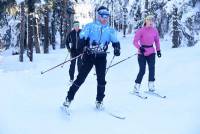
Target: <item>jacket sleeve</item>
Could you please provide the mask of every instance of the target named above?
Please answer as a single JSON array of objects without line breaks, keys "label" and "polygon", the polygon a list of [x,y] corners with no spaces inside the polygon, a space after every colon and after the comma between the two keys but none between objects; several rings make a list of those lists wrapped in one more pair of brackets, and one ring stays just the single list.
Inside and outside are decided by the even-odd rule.
[{"label": "jacket sleeve", "polygon": [[159,37],[160,39],[159,34],[159,33],[157,29],[155,29],[156,31],[155,41],[156,51],[160,51],[160,42]]},{"label": "jacket sleeve", "polygon": [[136,31],[133,41],[134,46],[138,49],[140,48],[140,44],[139,43],[141,36],[141,30],[140,29]]},{"label": "jacket sleeve", "polygon": [[119,42],[117,38],[117,34],[116,29],[115,31],[112,27],[110,30],[110,41],[113,43]]},{"label": "jacket sleeve", "polygon": [[71,42],[71,31],[67,36],[66,41],[66,45],[67,49],[70,49],[69,43]]}]

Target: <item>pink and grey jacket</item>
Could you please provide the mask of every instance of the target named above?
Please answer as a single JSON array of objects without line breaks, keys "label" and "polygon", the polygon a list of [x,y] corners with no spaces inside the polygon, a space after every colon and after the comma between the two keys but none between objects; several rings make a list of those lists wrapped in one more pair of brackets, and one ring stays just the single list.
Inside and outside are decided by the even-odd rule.
[{"label": "pink and grey jacket", "polygon": [[160,51],[160,47],[159,34],[156,28],[152,27],[143,27],[137,30],[135,35],[134,38],[133,42],[135,47],[138,49],[138,53],[141,54],[140,49],[139,49],[142,45],[145,49],[144,55],[147,56],[152,55],[150,54],[155,53],[155,47],[154,49],[153,45],[155,42],[156,51]]}]

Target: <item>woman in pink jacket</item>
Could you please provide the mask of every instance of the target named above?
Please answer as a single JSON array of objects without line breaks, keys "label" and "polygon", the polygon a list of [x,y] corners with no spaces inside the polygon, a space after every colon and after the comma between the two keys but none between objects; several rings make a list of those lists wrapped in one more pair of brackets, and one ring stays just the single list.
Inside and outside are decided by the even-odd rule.
[{"label": "woman in pink jacket", "polygon": [[[148,64],[149,72],[149,84],[148,82],[149,91],[150,91],[154,92],[155,90],[154,84],[155,78],[155,54],[157,51],[157,55],[160,59],[161,55],[160,48],[159,34],[156,28],[153,27],[153,16],[150,16],[150,15],[146,17],[144,21],[144,26],[136,31],[136,33],[133,41],[134,45],[138,50],[138,58],[139,68],[139,72],[135,81],[134,92],[135,93],[139,93],[140,85],[142,80],[145,73],[146,66],[146,62]],[[154,49],[154,45],[155,43],[155,47]]]}]

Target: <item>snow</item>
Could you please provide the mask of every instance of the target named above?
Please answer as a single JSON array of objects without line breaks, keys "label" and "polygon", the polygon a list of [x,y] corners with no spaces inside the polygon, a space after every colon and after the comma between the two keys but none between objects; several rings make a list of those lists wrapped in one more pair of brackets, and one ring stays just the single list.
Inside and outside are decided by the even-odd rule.
[{"label": "snow", "polygon": [[88,23],[93,21],[94,16],[90,16],[90,14],[92,14],[94,9],[92,8],[95,8],[91,6],[94,6],[90,3],[82,3],[84,4],[78,3],[80,4],[75,4],[74,8],[76,13],[74,17],[74,19],[79,21],[80,23],[81,28]]},{"label": "snow", "polygon": [[[167,96],[166,100],[151,96],[147,100],[143,100],[133,95],[129,94],[129,90],[133,89],[134,81],[138,72],[138,65],[136,56],[111,68],[107,74],[106,96],[104,100],[104,104],[107,110],[113,112],[118,112],[127,118],[124,120],[119,120],[103,112],[99,112],[95,110],[96,85],[96,76],[93,75],[94,70],[92,70],[85,82],[77,93],[74,100],[71,105],[71,115],[68,119],[60,110],[60,106],[64,100],[69,86],[68,84],[69,78],[68,72],[69,64],[65,64],[63,68],[59,67],[42,75],[39,73],[45,70],[64,61],[67,53],[65,49],[53,51],[51,50],[50,54],[34,54],[34,60],[31,64],[25,55],[25,60],[22,64],[18,61],[19,57],[17,55],[13,56],[9,55],[9,50],[3,53],[0,58],[0,80],[1,84],[0,93],[0,134],[65,134],[103,134],[134,134],[200,134],[200,123],[199,119],[200,107],[200,89],[199,77],[200,71],[199,67],[200,65],[200,45],[195,45],[197,47],[173,49],[170,48],[171,43],[165,40],[161,40],[162,47],[162,57],[156,60],[156,85],[158,92]],[[136,51],[132,44],[132,35],[128,35],[124,38],[119,34],[121,45],[121,56],[114,59],[114,63],[135,53]],[[142,90],[147,89],[148,71],[147,71],[141,86]],[[108,65],[113,55],[112,52],[112,46],[108,50],[112,53],[108,55]]]},{"label": "snow", "polygon": [[16,0],[16,3],[19,4],[25,0]]}]

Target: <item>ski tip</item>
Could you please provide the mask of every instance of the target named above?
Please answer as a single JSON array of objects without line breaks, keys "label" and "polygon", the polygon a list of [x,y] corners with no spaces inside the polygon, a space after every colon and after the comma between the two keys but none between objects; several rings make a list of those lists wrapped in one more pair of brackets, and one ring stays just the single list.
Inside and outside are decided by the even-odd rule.
[{"label": "ski tip", "polygon": [[[125,117],[118,117],[118,119],[125,120],[127,118]],[[117,118],[117,117],[116,116],[116,118]]]}]

